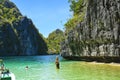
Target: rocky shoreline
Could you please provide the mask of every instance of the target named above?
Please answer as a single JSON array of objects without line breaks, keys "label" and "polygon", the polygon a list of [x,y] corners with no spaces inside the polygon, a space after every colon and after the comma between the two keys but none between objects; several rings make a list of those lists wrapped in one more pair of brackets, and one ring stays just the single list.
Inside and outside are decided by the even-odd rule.
[{"label": "rocky shoreline", "polygon": [[80,56],[82,57],[78,56],[80,57],[76,56],[61,56],[64,58],[69,60],[82,61],[92,62],[93,61],[99,62],[112,63],[110,62],[120,63],[120,58],[116,56],[117,57],[104,56]]}]

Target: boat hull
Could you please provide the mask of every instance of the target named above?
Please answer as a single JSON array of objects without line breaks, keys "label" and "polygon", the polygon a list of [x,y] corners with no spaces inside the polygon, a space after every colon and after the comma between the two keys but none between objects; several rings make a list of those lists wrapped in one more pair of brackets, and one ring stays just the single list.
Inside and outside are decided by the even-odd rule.
[{"label": "boat hull", "polygon": [[1,79],[0,80],[15,80],[15,75],[12,73],[7,73],[5,74],[1,74]]}]

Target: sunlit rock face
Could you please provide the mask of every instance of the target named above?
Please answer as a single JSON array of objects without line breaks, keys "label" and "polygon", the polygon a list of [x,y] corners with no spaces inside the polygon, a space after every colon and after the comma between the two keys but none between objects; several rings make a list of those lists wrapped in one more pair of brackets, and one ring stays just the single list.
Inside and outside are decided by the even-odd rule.
[{"label": "sunlit rock face", "polygon": [[0,56],[9,56],[26,55],[37,55],[46,54],[47,50],[47,46],[41,35],[36,28],[33,23],[32,20],[22,15],[14,3],[13,3],[8,0],[1,0],[0,3]]},{"label": "sunlit rock face", "polygon": [[83,22],[79,23],[74,30],[71,30],[68,35],[65,41],[61,43],[61,55],[64,56],[113,56],[120,56],[120,1],[118,0],[88,0],[88,2],[86,4],[86,14]]}]

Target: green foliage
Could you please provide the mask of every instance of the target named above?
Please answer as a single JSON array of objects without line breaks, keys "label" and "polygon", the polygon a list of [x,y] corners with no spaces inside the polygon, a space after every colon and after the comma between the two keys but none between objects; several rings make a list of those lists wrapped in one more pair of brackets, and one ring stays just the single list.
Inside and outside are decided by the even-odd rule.
[{"label": "green foliage", "polygon": [[49,54],[53,53],[51,54],[55,53],[59,53],[60,51],[60,46],[61,40],[62,42],[64,37],[63,36],[63,32],[60,30],[58,29],[49,34],[48,38],[46,40],[48,47],[48,52]]},{"label": "green foliage", "polygon": [[[12,25],[12,22],[15,21],[19,21],[20,20],[22,16],[18,9],[17,8],[13,3],[8,0],[1,0],[0,3],[0,25],[2,26],[6,23],[8,23]],[[11,26],[16,34],[17,36],[17,32],[16,29],[15,29]],[[7,3],[7,5],[4,4]],[[8,6],[10,7],[7,7]],[[4,27],[5,27],[5,26],[4,25]]]},{"label": "green foliage", "polygon": [[4,20],[10,23],[12,23],[12,21],[17,20],[18,20],[20,16],[22,16],[19,11],[16,7],[15,5],[14,7],[11,5],[12,7],[11,8],[7,7],[4,5],[5,1],[7,1],[9,4],[14,4],[11,2],[6,0],[4,0],[0,2],[1,3],[0,6],[0,19]]},{"label": "green foliage", "polygon": [[82,10],[84,6],[83,7],[84,0],[69,0],[70,4],[71,3],[70,7],[71,9],[70,10],[74,12],[74,15],[81,14],[79,13],[83,11]]},{"label": "green foliage", "polygon": [[80,14],[82,15],[75,15],[66,22],[68,23],[65,23],[66,33],[67,31],[67,33],[75,27],[76,27],[76,26],[78,23],[83,21],[84,19],[84,13],[84,12]]},{"label": "green foliage", "polygon": [[66,24],[65,22],[65,27],[66,31],[65,32],[67,33],[75,27],[76,27],[76,25],[84,20],[85,13],[85,9],[84,0],[69,0],[70,4],[70,11],[74,12],[73,13],[73,17],[68,20]]}]

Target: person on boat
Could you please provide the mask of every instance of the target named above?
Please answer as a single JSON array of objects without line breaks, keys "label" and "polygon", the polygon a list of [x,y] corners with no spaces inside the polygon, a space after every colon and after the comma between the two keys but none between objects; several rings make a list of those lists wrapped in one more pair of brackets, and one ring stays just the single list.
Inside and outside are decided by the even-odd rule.
[{"label": "person on boat", "polygon": [[56,57],[55,64],[56,64],[56,68],[59,69],[60,69],[59,59],[57,55]]},{"label": "person on boat", "polygon": [[4,69],[4,71],[2,71],[3,77],[6,75],[9,76],[10,71],[8,70],[10,69]]},{"label": "person on boat", "polygon": [[3,62],[1,65],[1,70],[4,71],[5,67]]}]

